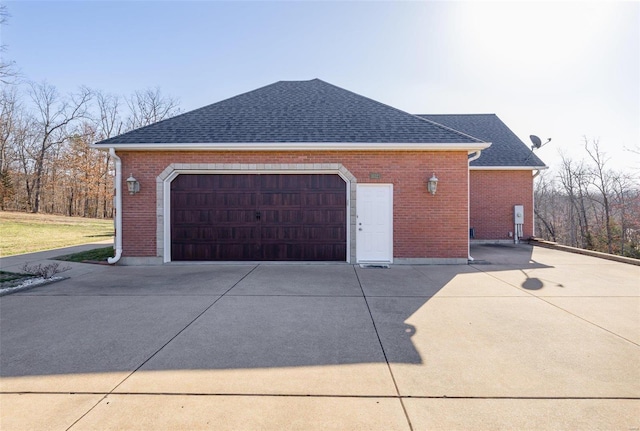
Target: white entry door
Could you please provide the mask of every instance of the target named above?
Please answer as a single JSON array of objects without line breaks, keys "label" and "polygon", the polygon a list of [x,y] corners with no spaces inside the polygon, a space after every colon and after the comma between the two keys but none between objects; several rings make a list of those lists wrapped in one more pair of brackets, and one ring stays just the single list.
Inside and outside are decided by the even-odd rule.
[{"label": "white entry door", "polygon": [[391,263],[393,259],[393,184],[357,184],[356,213],[356,256],[358,262],[384,262]]}]

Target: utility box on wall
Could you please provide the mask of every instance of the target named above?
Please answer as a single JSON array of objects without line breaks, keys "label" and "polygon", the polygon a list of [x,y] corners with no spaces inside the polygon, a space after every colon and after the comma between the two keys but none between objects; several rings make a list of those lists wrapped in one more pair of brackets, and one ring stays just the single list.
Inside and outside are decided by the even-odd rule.
[{"label": "utility box on wall", "polygon": [[519,225],[524,224],[524,209],[523,205],[515,205],[514,208],[514,222],[516,225],[521,224]]},{"label": "utility box on wall", "polygon": [[523,236],[524,213],[524,209],[523,205],[514,205],[514,218],[515,230],[514,241],[517,245],[519,243],[519,239]]}]

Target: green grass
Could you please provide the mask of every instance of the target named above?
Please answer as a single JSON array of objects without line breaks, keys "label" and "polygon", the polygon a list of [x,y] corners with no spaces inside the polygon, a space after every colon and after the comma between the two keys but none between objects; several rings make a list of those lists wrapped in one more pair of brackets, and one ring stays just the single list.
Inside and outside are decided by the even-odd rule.
[{"label": "green grass", "polygon": [[50,215],[0,211],[0,257],[46,250],[106,240],[113,238],[113,222],[109,220],[80,218]]},{"label": "green grass", "polygon": [[27,274],[11,273],[13,272],[0,271],[0,284],[3,283],[12,281],[20,279],[27,277],[31,277],[33,276]]},{"label": "green grass", "polygon": [[114,256],[114,251],[113,246],[106,247],[90,250],[73,254],[61,256],[54,258],[57,260],[73,262],[94,261],[106,261],[107,258]]},{"label": "green grass", "polygon": [[7,272],[5,271],[0,271],[0,290],[17,286],[29,279],[34,278],[34,275],[28,274]]}]

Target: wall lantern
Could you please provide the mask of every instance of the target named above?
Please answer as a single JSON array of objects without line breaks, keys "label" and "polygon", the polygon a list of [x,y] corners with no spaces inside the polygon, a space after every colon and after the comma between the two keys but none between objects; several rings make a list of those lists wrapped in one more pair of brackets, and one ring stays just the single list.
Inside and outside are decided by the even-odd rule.
[{"label": "wall lantern", "polygon": [[433,173],[432,177],[428,180],[427,187],[428,191],[433,195],[435,195],[437,189],[438,179],[435,175],[435,173]]},{"label": "wall lantern", "polygon": [[138,193],[140,190],[140,185],[138,181],[134,178],[132,174],[131,174],[129,178],[126,179],[128,190],[131,195]]}]

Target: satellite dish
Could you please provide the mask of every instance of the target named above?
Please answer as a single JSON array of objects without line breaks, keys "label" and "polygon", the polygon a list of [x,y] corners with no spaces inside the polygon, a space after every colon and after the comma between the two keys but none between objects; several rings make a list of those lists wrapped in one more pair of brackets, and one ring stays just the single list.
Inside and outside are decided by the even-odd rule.
[{"label": "satellite dish", "polygon": [[531,157],[536,149],[538,149],[547,144],[553,139],[547,137],[547,141],[543,144],[541,140],[538,136],[534,135],[530,135],[530,139],[533,145],[532,145],[530,154],[526,158],[524,163],[528,162]]},{"label": "satellite dish", "polygon": [[533,144],[532,149],[539,149],[542,145],[541,139],[538,136],[534,135],[530,135],[530,139],[532,143]]}]

